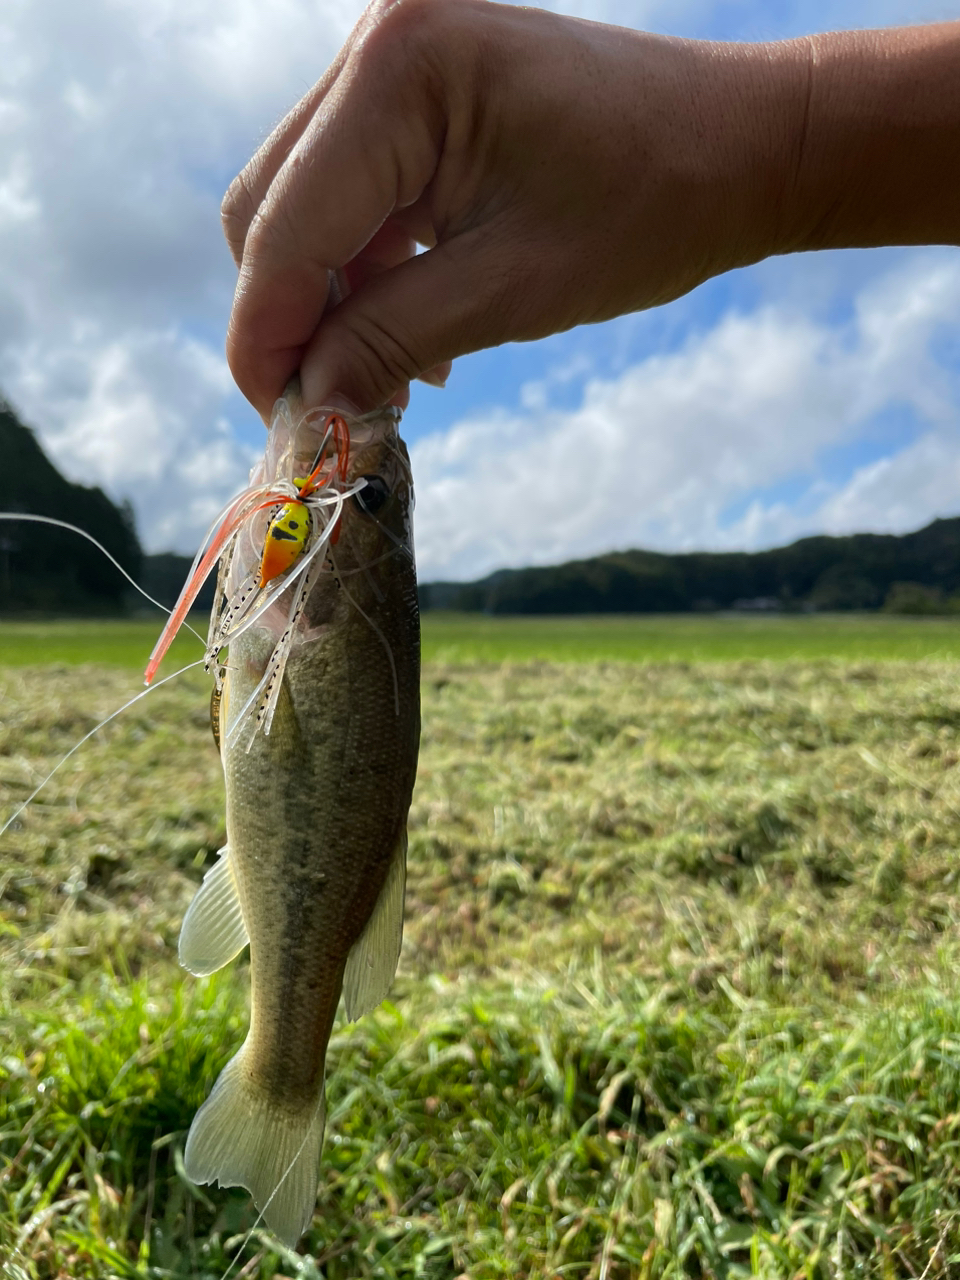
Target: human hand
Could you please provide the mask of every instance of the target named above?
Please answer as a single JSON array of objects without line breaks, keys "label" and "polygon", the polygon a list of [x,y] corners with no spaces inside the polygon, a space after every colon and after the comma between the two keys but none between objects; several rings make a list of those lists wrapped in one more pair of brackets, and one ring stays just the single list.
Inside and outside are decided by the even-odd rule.
[{"label": "human hand", "polygon": [[[411,378],[439,379],[457,355],[511,340],[529,340],[673,299],[712,275],[780,251],[847,244],[909,243],[940,234],[940,222],[924,210],[954,209],[942,186],[960,168],[943,163],[944,146],[956,142],[954,45],[960,25],[832,36],[768,45],[734,45],[678,40],[477,0],[378,0],[366,12],[330,69],[271,136],[227,193],[223,225],[241,273],[228,334],[228,358],[239,386],[265,416],[291,374],[299,368],[305,404],[316,405],[339,393],[362,411],[390,400],[403,404]],[[353,291],[338,305],[330,306],[331,272],[340,272]],[[907,109],[912,129],[897,135],[886,118]],[[431,248],[414,257],[415,241]]]},{"label": "human hand", "polygon": [[[287,117],[232,186],[224,203],[224,226],[241,273],[227,343],[231,366],[241,388],[264,414],[298,367],[306,403],[319,403],[339,392],[363,411],[403,392],[409,382],[463,353],[510,340],[531,339],[669,300],[717,272],[766,253],[780,176],[776,165],[758,162],[756,153],[779,154],[776,136],[790,128],[783,109],[758,120],[755,108],[770,69],[745,46],[720,46],[669,39],[476,0],[402,0],[370,6],[327,74]],[[330,272],[342,268],[354,292],[326,314]],[[413,257],[414,240],[433,247]]]}]

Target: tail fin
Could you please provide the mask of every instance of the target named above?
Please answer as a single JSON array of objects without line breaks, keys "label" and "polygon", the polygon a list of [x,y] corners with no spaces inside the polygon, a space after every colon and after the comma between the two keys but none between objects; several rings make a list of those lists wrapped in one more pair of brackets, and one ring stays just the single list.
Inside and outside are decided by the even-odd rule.
[{"label": "tail fin", "polygon": [[184,1165],[188,1178],[197,1183],[217,1182],[221,1186],[243,1186],[249,1191],[268,1228],[292,1249],[311,1221],[316,1201],[319,1162],[325,1122],[325,1104],[322,1083],[318,1098],[299,1111],[275,1104],[251,1083],[243,1066],[244,1048],[225,1066],[210,1095],[193,1120],[186,1143]]}]

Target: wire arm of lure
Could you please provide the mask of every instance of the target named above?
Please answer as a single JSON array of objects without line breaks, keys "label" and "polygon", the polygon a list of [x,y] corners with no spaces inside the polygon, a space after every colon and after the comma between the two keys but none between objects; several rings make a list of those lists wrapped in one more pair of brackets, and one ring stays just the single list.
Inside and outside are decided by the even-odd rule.
[{"label": "wire arm of lure", "polygon": [[[298,486],[300,498],[306,498],[328,483],[336,473],[342,485],[346,483],[349,460],[349,452],[350,442],[349,429],[344,419],[338,414],[330,414],[325,425],[325,433],[310,472]],[[332,438],[338,461],[325,476],[320,476],[327,459],[327,447]]]},{"label": "wire arm of lure", "polygon": [[[270,507],[289,499],[289,490],[270,485],[246,492],[231,502],[224,513],[212,526],[195,558],[186,582],[176,605],[149,659],[144,678],[147,685],[151,683],[161,662],[211,571],[232,541],[239,533],[245,521],[257,511]],[[210,545],[204,549],[212,534]]]},{"label": "wire arm of lure", "polygon": [[[66,530],[77,534],[93,544],[114,566],[142,597],[169,615],[172,610],[153,597],[142,587],[107,549],[103,544],[87,531],[80,527],[68,522],[44,515],[29,513],[13,513],[1,512],[0,521],[29,522],[38,523]],[[198,639],[202,639],[193,628],[189,628]]]}]

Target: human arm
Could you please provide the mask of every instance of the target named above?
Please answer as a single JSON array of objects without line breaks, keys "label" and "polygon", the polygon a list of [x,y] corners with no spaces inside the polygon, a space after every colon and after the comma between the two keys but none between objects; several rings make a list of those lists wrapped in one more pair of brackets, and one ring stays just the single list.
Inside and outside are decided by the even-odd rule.
[{"label": "human arm", "polygon": [[[678,40],[475,0],[402,0],[369,8],[330,70],[274,133],[227,194],[223,220],[241,272],[228,337],[228,356],[239,385],[263,413],[298,367],[307,404],[341,393],[362,410],[403,394],[409,380],[463,353],[506,341],[530,339],[668,301],[713,275],[779,253],[812,248],[960,240],[960,22],[879,32],[838,33],[782,43],[747,45]],[[354,292],[327,313],[330,271],[343,268]],[[414,240],[435,247],[412,258]]]},{"label": "human arm", "polygon": [[792,238],[773,251],[940,243],[960,245],[960,21],[923,26],[831,33],[809,37],[809,93],[796,178],[784,195],[791,208]]}]

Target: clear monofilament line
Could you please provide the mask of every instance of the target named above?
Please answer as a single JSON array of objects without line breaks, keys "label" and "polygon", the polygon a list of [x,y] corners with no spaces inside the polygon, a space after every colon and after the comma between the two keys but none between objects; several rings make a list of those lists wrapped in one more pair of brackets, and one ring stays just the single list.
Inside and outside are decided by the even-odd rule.
[{"label": "clear monofilament line", "polygon": [[344,593],[345,597],[370,626],[384,647],[389,663],[393,685],[395,715],[400,716],[400,706],[399,685],[395,660],[389,642],[381,629],[377,624],[357,603],[343,585],[342,576],[337,569],[341,584],[341,589]]},{"label": "clear monofilament line", "polygon": [[[0,520],[16,522],[29,522],[42,524],[64,529],[77,534],[91,543],[104,555],[143,598],[170,616],[172,610],[153,597],[141,586],[133,578],[130,574],[107,549],[92,535],[80,527],[56,518],[29,513],[14,513],[0,512]],[[188,628],[202,643],[203,639],[189,624],[185,624]]]},{"label": "clear monofilament line", "polygon": [[68,760],[75,754],[78,749],[103,728],[130,707],[157,689],[188,671],[203,665],[204,660],[200,659],[191,663],[136,694],[119,708],[101,721],[87,733],[69,750],[0,828],[0,837],[4,834]]},{"label": "clear monofilament line", "polygon": [[273,1191],[258,1211],[257,1217],[243,1239],[237,1251],[220,1280],[226,1280],[261,1223],[267,1210],[274,1200],[295,1167],[310,1139],[311,1134],[324,1103],[324,1086],[322,1082],[311,1124],[307,1129],[301,1145],[291,1159]]}]

